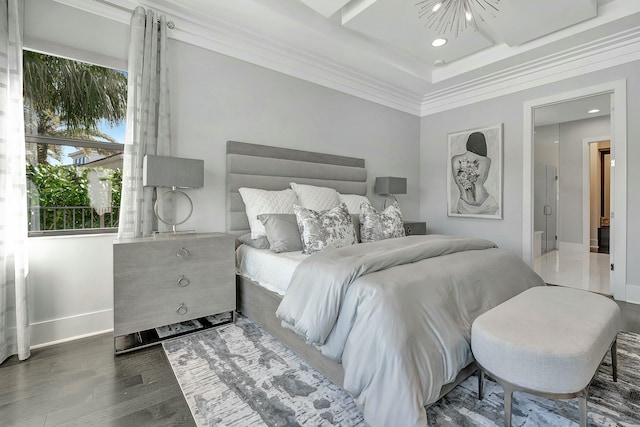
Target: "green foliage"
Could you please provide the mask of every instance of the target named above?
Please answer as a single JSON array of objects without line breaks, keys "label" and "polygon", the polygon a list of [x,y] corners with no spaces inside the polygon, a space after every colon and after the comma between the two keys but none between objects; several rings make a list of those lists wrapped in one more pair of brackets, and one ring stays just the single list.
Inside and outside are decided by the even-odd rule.
[{"label": "green foliage", "polygon": [[[36,217],[30,217],[30,231],[39,229],[54,230],[92,228],[100,227],[100,215],[92,208],[88,190],[89,185],[88,176],[91,171],[103,168],[86,168],[82,167],[42,164],[35,166],[27,163],[26,169],[27,181],[29,182],[30,208],[39,205],[40,209],[31,209]],[[121,198],[122,186],[122,170],[109,170],[110,176],[104,179],[111,181],[113,214],[108,212],[103,219],[104,227],[117,227],[118,213]],[[77,209],[52,209],[56,208],[69,207]]]},{"label": "green foliage", "polygon": [[[98,126],[102,120],[106,120],[111,126],[118,125],[126,118],[127,90],[127,77],[125,73],[111,69],[81,62],[28,51],[24,51],[23,61],[25,125],[28,134],[44,135],[89,140],[97,140],[115,142],[110,136],[100,132]],[[41,164],[46,163],[47,157],[60,158],[59,146],[44,144],[39,144],[37,151],[37,161]]]},{"label": "green foliage", "polygon": [[127,88],[127,76],[119,71],[85,63],[28,51],[24,51],[24,96],[31,108],[40,112],[54,124],[65,124],[64,128],[96,130],[100,120],[105,119],[113,126],[126,118]]}]

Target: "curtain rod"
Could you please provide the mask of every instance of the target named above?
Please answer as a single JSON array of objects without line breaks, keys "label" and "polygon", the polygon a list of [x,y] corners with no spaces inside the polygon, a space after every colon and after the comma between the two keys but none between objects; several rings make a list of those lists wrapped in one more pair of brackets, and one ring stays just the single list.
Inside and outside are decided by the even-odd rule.
[{"label": "curtain rod", "polygon": [[[106,0],[92,0],[95,2],[99,3],[115,8],[119,9],[126,12],[130,14],[134,14],[134,10],[128,8],[111,2]],[[169,29],[173,29],[175,28],[175,24],[174,22],[170,20],[166,22],[166,24]]]}]

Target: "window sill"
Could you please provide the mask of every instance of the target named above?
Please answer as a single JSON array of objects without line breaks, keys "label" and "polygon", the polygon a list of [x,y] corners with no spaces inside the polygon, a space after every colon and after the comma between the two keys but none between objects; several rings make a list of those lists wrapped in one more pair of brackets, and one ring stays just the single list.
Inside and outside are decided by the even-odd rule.
[{"label": "window sill", "polygon": [[104,229],[96,229],[74,230],[41,231],[29,232],[28,235],[29,238],[56,237],[92,237],[112,235],[117,235],[117,228],[106,228]]}]

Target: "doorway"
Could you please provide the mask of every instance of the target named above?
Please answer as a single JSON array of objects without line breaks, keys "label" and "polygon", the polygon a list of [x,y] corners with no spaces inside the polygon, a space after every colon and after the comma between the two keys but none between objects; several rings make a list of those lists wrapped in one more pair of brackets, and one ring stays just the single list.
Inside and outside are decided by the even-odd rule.
[{"label": "doorway", "polygon": [[[535,108],[534,113],[534,222],[535,238],[540,240],[538,252],[534,254],[534,269],[547,283],[583,289],[611,295],[608,248],[605,253],[598,253],[597,234],[600,233],[601,241],[608,243],[609,208],[600,202],[605,200],[600,194],[606,190],[600,181],[602,177],[609,183],[603,163],[605,153],[610,147],[608,137],[592,138],[592,135],[608,134],[611,128],[610,111],[610,94],[601,94]],[[606,221],[607,229],[602,226]],[[590,252],[590,246],[596,249]]]},{"label": "doorway", "polygon": [[[611,207],[610,228],[610,266],[605,264],[599,273],[609,275],[611,285],[610,289],[616,299],[625,301],[627,292],[626,277],[626,100],[626,80],[622,80],[524,102],[523,151],[523,259],[534,267],[534,170],[535,166],[534,131],[535,125],[534,118],[536,109],[582,99],[597,95],[611,95],[611,122],[609,132],[611,136],[611,186],[610,203]],[[563,247],[573,249],[577,252],[584,250],[589,251],[590,241],[581,240],[581,215],[590,216],[589,212],[580,214],[580,209],[573,211],[573,222],[558,220],[557,224],[558,236],[558,249]],[[562,217],[562,211],[566,208],[563,202],[562,185],[558,196],[560,201],[557,208],[558,218]],[[558,174],[561,183],[564,177],[573,175],[559,167]],[[566,195],[583,200],[582,193],[569,192],[565,191]],[[582,162],[578,161],[577,167],[582,168]],[[579,170],[578,179],[583,175]],[[578,228],[576,235],[576,224]]]},{"label": "doorway", "polygon": [[594,253],[609,254],[610,250],[610,212],[611,168],[610,141],[606,138],[597,138],[599,141],[589,141],[587,147],[589,159],[588,169],[589,179],[588,195],[585,188],[583,192],[583,197],[588,198],[590,215],[588,223],[589,229],[585,231],[585,239],[588,239],[590,243],[590,251]]}]

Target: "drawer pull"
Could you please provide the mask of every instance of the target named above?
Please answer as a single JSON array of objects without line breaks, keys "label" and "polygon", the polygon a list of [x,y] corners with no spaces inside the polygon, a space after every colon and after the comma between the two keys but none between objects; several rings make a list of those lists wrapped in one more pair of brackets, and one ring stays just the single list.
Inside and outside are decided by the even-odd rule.
[{"label": "drawer pull", "polygon": [[177,257],[185,257],[190,255],[190,253],[186,248],[182,247],[177,253]]},{"label": "drawer pull", "polygon": [[178,286],[181,287],[185,287],[189,285],[190,283],[190,279],[189,279],[183,275],[181,275],[177,282]]},{"label": "drawer pull", "polygon": [[180,303],[182,304],[176,309],[177,314],[181,315],[185,315],[186,314],[188,310],[185,304],[184,303]]},{"label": "drawer pull", "polygon": [[406,233],[407,235],[411,235],[412,233],[412,229],[409,225],[406,229]]}]

